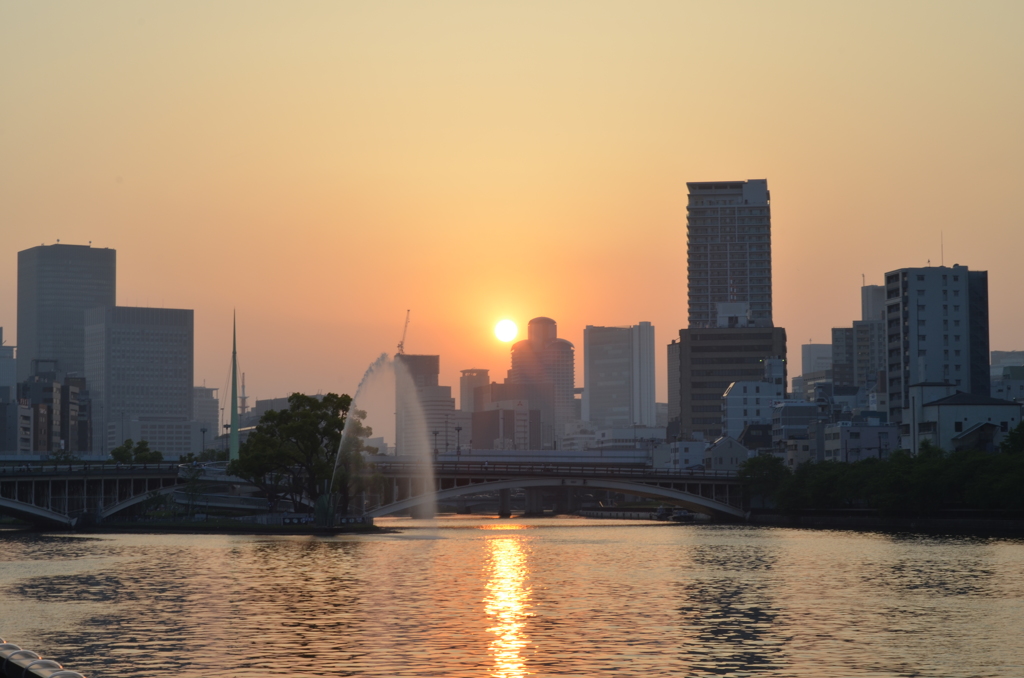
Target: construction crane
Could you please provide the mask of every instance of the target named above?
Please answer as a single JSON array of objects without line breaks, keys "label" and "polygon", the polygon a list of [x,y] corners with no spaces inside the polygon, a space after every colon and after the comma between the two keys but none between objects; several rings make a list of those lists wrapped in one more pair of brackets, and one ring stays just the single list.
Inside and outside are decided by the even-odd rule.
[{"label": "construction crane", "polygon": [[407,310],[407,312],[401,341],[397,344],[397,351],[396,355],[400,355],[404,354],[404,344],[406,337],[410,319],[410,310]]}]

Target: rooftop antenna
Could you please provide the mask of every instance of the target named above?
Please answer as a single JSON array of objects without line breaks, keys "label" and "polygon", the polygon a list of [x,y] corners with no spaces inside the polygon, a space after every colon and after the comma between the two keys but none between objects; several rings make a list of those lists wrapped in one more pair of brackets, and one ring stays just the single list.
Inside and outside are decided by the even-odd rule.
[{"label": "rooftop antenna", "polygon": [[866,286],[866,279],[865,274],[862,273],[862,287],[865,286]]},{"label": "rooftop antenna", "polygon": [[944,240],[943,233],[944,232],[940,231],[940,265],[944,266]]}]

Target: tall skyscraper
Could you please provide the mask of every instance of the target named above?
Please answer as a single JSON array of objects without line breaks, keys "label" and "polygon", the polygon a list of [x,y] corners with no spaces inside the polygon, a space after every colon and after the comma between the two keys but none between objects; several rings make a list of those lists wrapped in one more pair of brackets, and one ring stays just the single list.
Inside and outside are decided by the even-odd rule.
[{"label": "tall skyscraper", "polygon": [[[687,209],[689,328],[736,326],[772,327],[771,232],[770,197],[766,180],[750,180],[743,182],[688,182],[689,198]],[[723,317],[734,318],[723,325]]]},{"label": "tall skyscraper", "polygon": [[25,381],[31,374],[37,361],[55,361],[59,373],[81,373],[85,370],[84,313],[93,307],[114,307],[116,286],[116,250],[98,249],[87,246],[56,244],[31,248],[18,253],[18,382]]},{"label": "tall skyscraper", "polygon": [[888,360],[887,372],[890,422],[901,423],[904,409],[910,408],[909,391],[911,386],[922,383],[935,384],[948,383],[958,390],[986,397],[990,395],[988,293],[987,271],[970,271],[965,266],[908,268],[886,273]]},{"label": "tall skyscraper", "polygon": [[656,426],[654,348],[655,344],[654,327],[648,322],[642,322],[637,325],[626,327],[605,327],[587,326],[584,331],[584,386],[581,418],[599,428],[621,428],[636,425]]},{"label": "tall skyscraper", "polygon": [[94,452],[108,452],[128,438],[147,440],[152,448],[161,451],[168,460],[193,451],[193,351],[194,315],[193,310],[126,307],[93,308],[85,313],[85,372],[93,403]]},{"label": "tall skyscraper", "polygon": [[511,368],[508,373],[507,383],[527,385],[552,385],[552,401],[548,404],[533,395],[529,396],[531,406],[544,411],[550,408],[553,413],[553,421],[542,424],[552,426],[550,431],[545,431],[542,438],[544,447],[556,446],[566,432],[566,425],[575,420],[574,346],[571,342],[557,337],[557,323],[549,318],[539,317],[531,320],[528,325],[528,338],[514,344],[511,350]]},{"label": "tall skyscraper", "polygon": [[771,234],[770,196],[765,179],[741,182],[688,182],[688,276],[689,328],[680,331],[678,347],[678,383],[668,385],[679,389],[678,423],[681,438],[700,437],[711,440],[721,435],[721,397],[731,383],[761,378],[765,358],[777,358],[786,364],[786,330],[772,326]]}]

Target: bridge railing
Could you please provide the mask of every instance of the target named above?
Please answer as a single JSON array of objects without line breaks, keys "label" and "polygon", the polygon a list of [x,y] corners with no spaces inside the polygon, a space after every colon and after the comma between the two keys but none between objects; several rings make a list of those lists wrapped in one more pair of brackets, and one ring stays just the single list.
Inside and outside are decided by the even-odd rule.
[{"label": "bridge railing", "polygon": [[82,462],[64,463],[42,462],[25,462],[14,464],[6,464],[0,465],[0,477],[9,476],[19,476],[76,473],[97,473],[110,474],[123,473],[127,474],[145,471],[177,471],[181,462],[166,462],[132,463],[126,464],[114,462]]},{"label": "bridge railing", "polygon": [[[435,474],[515,475],[519,474],[538,475],[566,475],[605,476],[647,478],[709,479],[737,479],[740,475],[735,471],[658,468],[639,466],[609,465],[588,465],[524,462],[520,463],[514,462],[441,462],[432,464]],[[402,462],[375,462],[377,470],[399,474],[419,475],[422,466],[414,463]]]}]

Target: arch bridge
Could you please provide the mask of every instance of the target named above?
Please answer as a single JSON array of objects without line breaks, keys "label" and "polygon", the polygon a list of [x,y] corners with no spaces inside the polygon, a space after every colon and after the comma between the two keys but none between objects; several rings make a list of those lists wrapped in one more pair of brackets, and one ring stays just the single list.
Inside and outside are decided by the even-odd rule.
[{"label": "arch bridge", "polygon": [[506,510],[510,490],[521,488],[528,491],[528,511],[530,490],[542,488],[559,488],[563,490],[607,490],[662,500],[694,511],[732,520],[745,517],[743,484],[734,472],[661,469],[632,465],[619,466],[540,463],[514,463],[446,462],[433,464],[433,483],[429,479],[428,469],[419,464],[404,462],[376,462],[375,469],[387,482],[381,497],[381,505],[366,513],[373,518],[413,508],[431,501],[442,502],[469,494],[498,491],[502,510]]},{"label": "arch bridge", "polygon": [[26,464],[0,468],[0,512],[41,526],[71,528],[78,524],[82,516],[88,514],[100,521],[118,512],[147,500],[155,495],[168,493],[180,488],[184,480],[179,476],[179,463],[137,464],[76,464]]}]

